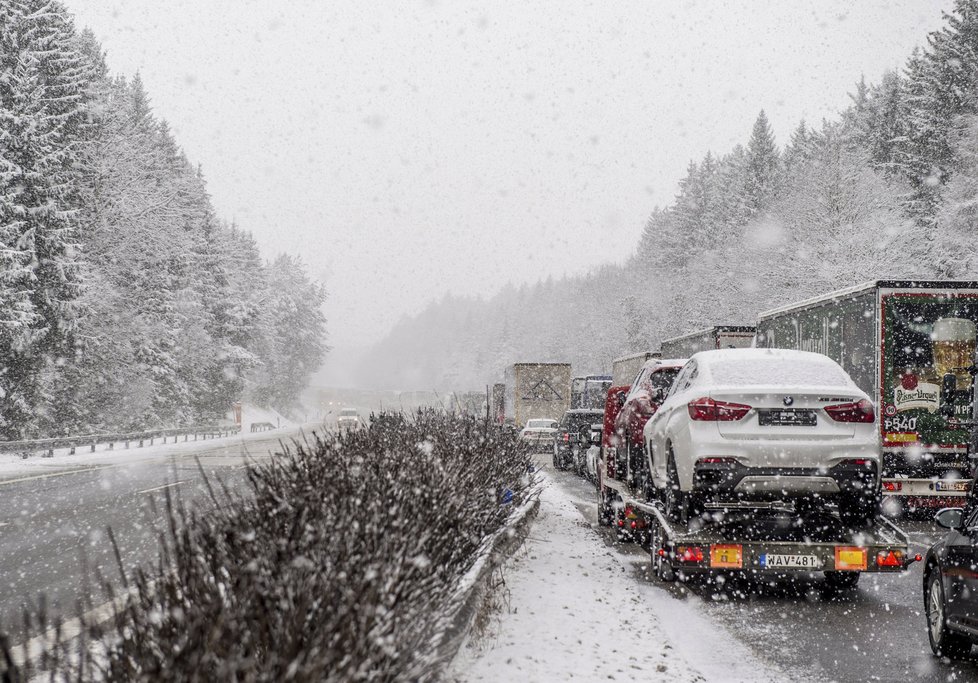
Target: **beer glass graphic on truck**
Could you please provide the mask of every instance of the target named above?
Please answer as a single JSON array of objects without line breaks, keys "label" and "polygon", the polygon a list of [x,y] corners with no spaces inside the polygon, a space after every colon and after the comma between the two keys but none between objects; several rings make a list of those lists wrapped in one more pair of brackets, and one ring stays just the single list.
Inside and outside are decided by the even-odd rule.
[{"label": "beer glass graphic on truck", "polygon": [[932,336],[934,368],[939,378],[949,373],[956,375],[958,389],[968,389],[971,385],[971,377],[967,370],[974,363],[976,346],[976,324],[970,320],[959,318],[940,318],[934,322]]}]

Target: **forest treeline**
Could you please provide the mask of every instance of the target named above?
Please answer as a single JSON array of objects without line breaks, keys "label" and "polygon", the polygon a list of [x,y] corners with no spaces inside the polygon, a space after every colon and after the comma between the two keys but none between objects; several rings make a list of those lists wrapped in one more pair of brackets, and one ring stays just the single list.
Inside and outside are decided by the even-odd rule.
[{"label": "forest treeline", "polygon": [[584,276],[507,288],[489,300],[447,296],[416,316],[401,320],[361,365],[363,380],[379,385],[419,388],[478,387],[500,375],[503,366],[516,361],[571,361],[578,373],[608,371],[612,358],[632,352],[657,349],[662,339],[716,324],[752,324],[763,310],[875,278],[978,278],[978,0],[958,0],[941,29],[928,36],[926,46],[914,52],[901,70],[885,74],[877,84],[856,83],[849,106],[837,119],[814,125],[801,121],[784,145],[779,145],[762,110],[745,145],[691,162],[673,204],[653,211],[637,249],[624,266],[605,266]]},{"label": "forest treeline", "polygon": [[310,279],[300,259],[285,255],[265,262],[251,236],[215,215],[201,171],[186,159],[164,121],[155,116],[139,76],[129,79],[109,73],[102,49],[90,31],[77,32],[64,5],[47,0],[0,0],[0,439],[189,424],[218,419],[226,414],[231,402],[244,399],[284,409],[290,408],[326,353],[322,287]]}]

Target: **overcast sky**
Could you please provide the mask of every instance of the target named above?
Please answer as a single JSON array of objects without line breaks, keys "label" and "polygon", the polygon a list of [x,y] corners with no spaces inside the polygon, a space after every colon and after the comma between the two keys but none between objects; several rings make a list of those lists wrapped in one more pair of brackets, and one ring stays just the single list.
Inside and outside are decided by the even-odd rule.
[{"label": "overcast sky", "polygon": [[652,208],[670,202],[689,160],[745,142],[760,108],[766,111],[782,144],[802,117],[814,124],[839,113],[861,73],[872,83],[887,69],[898,68],[952,5],[951,0],[668,2],[358,2],[207,0],[65,0],[80,27],[90,26],[103,44],[114,73],[141,73],[158,115],[169,121],[179,144],[203,168],[218,212],[253,233],[268,257],[281,250],[299,253],[331,291],[327,311],[332,344],[342,349],[376,342],[397,319],[445,293],[491,294],[505,284],[581,272],[598,263],[623,260],[631,253]]}]

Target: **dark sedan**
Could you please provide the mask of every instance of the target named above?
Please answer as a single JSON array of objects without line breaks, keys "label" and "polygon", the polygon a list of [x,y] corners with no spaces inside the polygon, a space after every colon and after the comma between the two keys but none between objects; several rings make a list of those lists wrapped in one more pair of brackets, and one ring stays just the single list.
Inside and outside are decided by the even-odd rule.
[{"label": "dark sedan", "polygon": [[964,657],[970,653],[973,644],[978,642],[978,505],[972,500],[966,508],[946,508],[939,511],[935,518],[939,525],[949,530],[945,537],[933,545],[927,553],[923,579],[924,599],[930,645],[935,654],[952,658]]}]

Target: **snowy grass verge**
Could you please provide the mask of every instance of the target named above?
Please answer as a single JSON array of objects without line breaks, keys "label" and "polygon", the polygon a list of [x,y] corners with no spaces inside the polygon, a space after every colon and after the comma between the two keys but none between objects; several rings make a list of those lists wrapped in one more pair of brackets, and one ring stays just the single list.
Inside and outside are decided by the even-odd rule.
[{"label": "snowy grass verge", "polygon": [[[106,624],[87,623],[82,611],[80,637],[70,644],[60,638],[24,668],[6,671],[14,679],[42,674],[54,680],[411,680],[433,680],[441,674],[446,640],[475,565],[497,541],[518,511],[525,516],[531,496],[527,454],[514,435],[475,419],[422,412],[411,419],[399,414],[380,415],[367,429],[341,434],[317,434],[271,461],[248,470],[251,491],[242,496],[213,492],[216,509],[201,515],[168,498],[169,528],[161,532],[159,566],[126,573],[118,586],[104,581],[107,601],[127,592],[131,593]],[[51,617],[34,620],[35,629],[50,629]],[[14,663],[8,649],[0,662]]]}]

